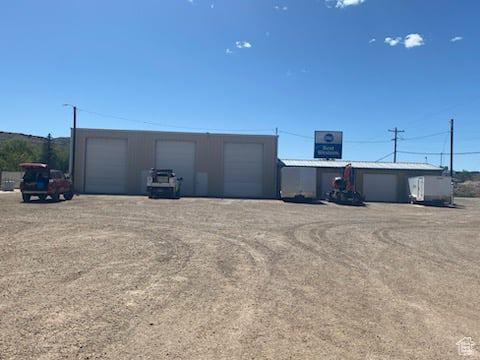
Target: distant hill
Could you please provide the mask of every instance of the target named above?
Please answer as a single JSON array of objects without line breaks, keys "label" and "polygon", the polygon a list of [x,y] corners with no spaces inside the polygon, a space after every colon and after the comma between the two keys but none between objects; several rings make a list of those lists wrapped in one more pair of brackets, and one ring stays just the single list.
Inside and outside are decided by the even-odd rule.
[{"label": "distant hill", "polygon": [[0,131],[0,171],[20,171],[19,164],[26,162],[44,162],[48,161],[51,167],[67,172],[69,163],[69,147],[70,139],[66,137],[52,138],[53,146],[51,150],[50,160],[47,160],[46,145],[47,141],[46,137],[25,134]]},{"label": "distant hill", "polygon": [[[4,141],[14,139],[18,139],[23,140],[35,147],[40,146],[44,144],[46,137],[25,134],[19,133],[6,132],[0,131],[0,145]],[[70,137],[59,137],[57,138],[53,138],[53,143],[64,150],[69,151]]]}]

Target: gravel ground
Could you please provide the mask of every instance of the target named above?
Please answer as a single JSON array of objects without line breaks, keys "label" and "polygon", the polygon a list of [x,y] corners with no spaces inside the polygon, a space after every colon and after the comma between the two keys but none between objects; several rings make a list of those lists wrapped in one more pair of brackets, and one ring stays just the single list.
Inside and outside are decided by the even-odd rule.
[{"label": "gravel ground", "polygon": [[425,207],[402,204],[370,204],[365,208],[325,205],[288,204],[278,201],[203,199],[149,200],[145,197],[109,196],[80,196],[69,202],[22,204],[18,193],[0,194],[0,359],[7,359],[341,359],[459,359],[455,343],[467,335],[480,344],[480,200],[462,198],[457,209]]}]

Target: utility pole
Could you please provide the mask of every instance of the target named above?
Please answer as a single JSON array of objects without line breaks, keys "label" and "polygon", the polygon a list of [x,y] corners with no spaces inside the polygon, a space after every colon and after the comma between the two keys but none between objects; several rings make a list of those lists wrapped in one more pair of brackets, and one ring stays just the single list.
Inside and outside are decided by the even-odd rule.
[{"label": "utility pole", "polygon": [[450,124],[450,175],[452,178],[452,180],[454,175],[453,166],[454,148],[454,119],[451,119]]},{"label": "utility pole", "polygon": [[403,133],[406,131],[402,130],[398,130],[398,129],[396,126],[394,130],[388,130],[389,132],[393,132],[394,134],[394,139],[391,140],[394,141],[394,163],[398,162],[397,161],[397,151],[398,135],[399,133]]},{"label": "utility pole", "polygon": [[77,107],[73,105],[68,104],[64,104],[64,106],[68,106],[72,108],[73,110],[73,132],[71,142],[72,142],[71,147],[72,151],[71,158],[71,170],[70,177],[72,182],[72,186],[75,193],[75,166],[76,138],[76,125],[77,111]]}]

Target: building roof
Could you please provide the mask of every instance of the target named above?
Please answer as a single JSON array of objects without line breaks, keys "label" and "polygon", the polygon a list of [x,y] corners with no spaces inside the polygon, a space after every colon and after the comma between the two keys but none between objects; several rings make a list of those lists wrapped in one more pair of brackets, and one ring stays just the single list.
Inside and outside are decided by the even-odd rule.
[{"label": "building roof", "polygon": [[81,128],[77,127],[76,129],[77,133],[81,132],[92,133],[128,133],[151,134],[162,134],[181,135],[204,136],[215,136],[226,137],[230,136],[235,137],[241,136],[239,137],[266,138],[277,138],[277,135],[263,134],[247,133],[240,131],[233,131],[230,133],[226,133],[219,131],[214,131],[210,132],[200,131],[185,132],[179,131],[157,130],[145,130],[123,129],[113,129],[91,128]]},{"label": "building roof", "polygon": [[320,160],[302,160],[280,159],[280,161],[284,166],[291,167],[306,167],[329,168],[342,168],[351,163],[354,168],[365,169],[401,170],[412,170],[435,171],[442,171],[442,168],[431,164],[421,163],[396,163],[378,162],[356,161],[352,161]]}]

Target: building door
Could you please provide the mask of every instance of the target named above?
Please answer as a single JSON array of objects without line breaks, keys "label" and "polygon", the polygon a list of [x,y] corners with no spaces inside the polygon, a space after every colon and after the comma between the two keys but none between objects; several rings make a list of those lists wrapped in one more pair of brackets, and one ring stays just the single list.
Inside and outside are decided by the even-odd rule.
[{"label": "building door", "polygon": [[208,173],[204,172],[197,172],[196,176],[196,180],[195,187],[196,196],[203,197],[209,196],[208,195]]},{"label": "building door", "polygon": [[224,196],[233,197],[258,198],[263,196],[263,144],[247,143],[224,143]]},{"label": "building door", "polygon": [[117,194],[125,194],[127,191],[127,139],[89,138],[86,142],[85,186],[85,192],[90,193]]},{"label": "building door", "polygon": [[156,169],[171,169],[176,173],[177,177],[182,177],[183,179],[181,186],[181,196],[193,196],[195,193],[195,142],[183,141],[159,140],[156,143]]},{"label": "building door", "polygon": [[395,202],[398,200],[397,195],[397,175],[381,174],[365,174],[363,178],[363,194],[365,197],[366,201],[391,202]]}]

